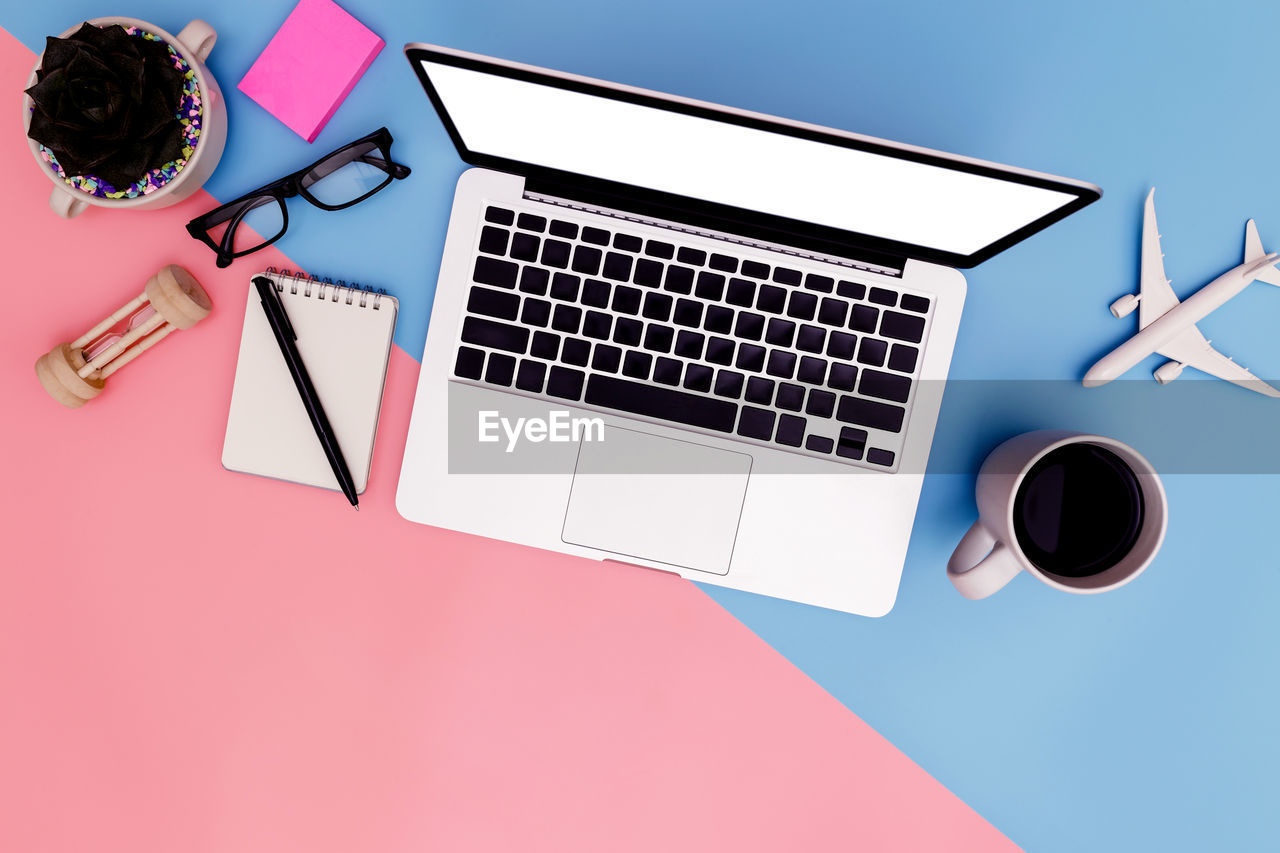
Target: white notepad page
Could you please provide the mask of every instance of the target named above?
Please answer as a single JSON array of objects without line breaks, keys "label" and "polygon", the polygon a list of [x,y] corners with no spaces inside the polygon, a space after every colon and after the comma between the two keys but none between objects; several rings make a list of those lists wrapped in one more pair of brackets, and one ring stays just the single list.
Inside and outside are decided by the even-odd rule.
[{"label": "white notepad page", "polygon": [[[398,303],[394,297],[336,286],[330,283],[278,273],[265,273],[280,287],[282,303],[297,336],[297,346],[351,473],[357,493],[363,493],[367,485]],[[339,486],[316,435],[263,310],[257,290],[249,283],[243,330],[222,456],[222,465],[229,470],[338,490]]]}]

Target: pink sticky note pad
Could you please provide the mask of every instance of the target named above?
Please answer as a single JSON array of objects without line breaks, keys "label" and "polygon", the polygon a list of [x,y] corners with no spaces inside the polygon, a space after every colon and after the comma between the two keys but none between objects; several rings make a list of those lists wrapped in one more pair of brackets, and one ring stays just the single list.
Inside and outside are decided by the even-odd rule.
[{"label": "pink sticky note pad", "polygon": [[240,82],[239,89],[309,142],[313,141],[384,46],[384,41],[331,0],[301,0]]}]

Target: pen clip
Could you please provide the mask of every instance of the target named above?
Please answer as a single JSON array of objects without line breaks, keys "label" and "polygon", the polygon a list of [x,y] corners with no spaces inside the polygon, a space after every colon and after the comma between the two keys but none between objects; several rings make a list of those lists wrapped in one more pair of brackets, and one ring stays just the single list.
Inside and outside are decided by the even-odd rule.
[{"label": "pen clip", "polygon": [[[253,282],[258,290],[266,310],[274,313],[291,340],[297,340],[297,335],[285,310],[274,282],[265,276],[255,276]],[[272,307],[266,308],[269,301]]]}]

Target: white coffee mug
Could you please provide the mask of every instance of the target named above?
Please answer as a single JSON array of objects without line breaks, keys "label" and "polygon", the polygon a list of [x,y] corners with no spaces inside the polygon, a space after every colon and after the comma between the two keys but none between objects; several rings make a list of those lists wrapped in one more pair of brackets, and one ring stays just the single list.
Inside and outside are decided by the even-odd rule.
[{"label": "white coffee mug", "polygon": [[[196,192],[212,174],[222,155],[227,135],[226,107],[218,85],[204,63],[216,42],[217,32],[203,20],[191,20],[176,37],[150,23],[128,17],[105,17],[88,20],[90,24],[101,27],[118,24],[124,27],[136,27],[158,36],[180,53],[194,71],[202,103],[200,140],[189,161],[171,180],[152,192],[132,198],[100,198],[68,185],[42,158],[37,141],[27,137],[29,148],[43,171],[54,184],[50,199],[50,206],[60,217],[73,218],[92,205],[118,209],[153,209],[175,204]],[[32,104],[29,96],[23,95],[24,132],[30,125]],[[43,53],[37,60],[25,87],[29,88],[37,83],[36,72],[41,66]],[[80,29],[80,23],[61,34],[63,39]]]},{"label": "white coffee mug", "polygon": [[[1103,592],[1125,585],[1146,569],[1157,553],[1166,534],[1168,509],[1164,488],[1153,466],[1134,449],[1117,440],[1101,436],[1062,430],[1046,430],[1026,433],[1007,440],[988,455],[979,472],[976,489],[979,517],[962,539],[947,565],[948,577],[964,597],[977,600],[994,594],[1023,570],[1055,589],[1082,594]],[[1014,514],[1016,498],[1026,475],[1038,461],[1056,449],[1078,442],[1102,447],[1116,454],[1135,475],[1143,500],[1142,524],[1128,553],[1114,565],[1098,573],[1082,577],[1057,575],[1038,567],[1024,552],[1015,533]]]}]

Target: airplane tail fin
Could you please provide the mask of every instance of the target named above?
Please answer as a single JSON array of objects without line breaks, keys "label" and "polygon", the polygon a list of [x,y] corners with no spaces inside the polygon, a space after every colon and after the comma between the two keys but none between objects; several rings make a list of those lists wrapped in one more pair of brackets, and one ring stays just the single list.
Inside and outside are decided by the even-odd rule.
[{"label": "airplane tail fin", "polygon": [[[1244,258],[1245,263],[1262,259],[1267,254],[1264,249],[1254,220],[1250,219],[1246,226]],[[1280,270],[1273,265],[1266,267],[1256,275],[1255,280],[1278,286],[1280,286]]]}]

